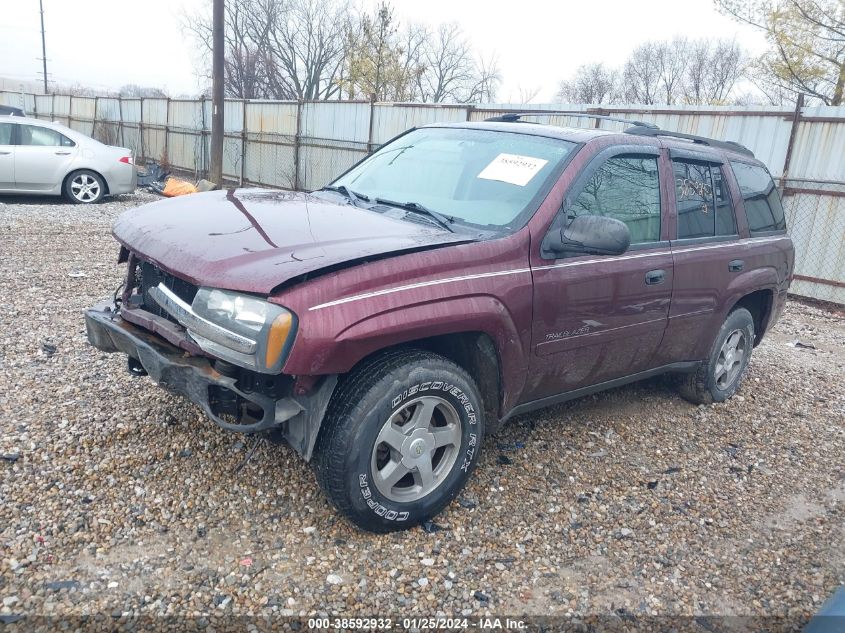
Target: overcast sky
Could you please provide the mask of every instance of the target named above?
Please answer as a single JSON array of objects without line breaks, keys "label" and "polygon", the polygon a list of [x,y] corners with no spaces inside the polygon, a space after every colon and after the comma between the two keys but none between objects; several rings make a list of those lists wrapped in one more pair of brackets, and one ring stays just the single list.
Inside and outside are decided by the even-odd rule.
[{"label": "overcast sky", "polygon": [[[399,22],[458,22],[480,52],[497,55],[504,80],[498,94],[498,101],[519,101],[520,90],[541,89],[534,103],[552,102],[559,81],[572,73],[580,64],[597,61],[619,66],[638,43],[650,39],[669,39],[677,34],[689,37],[734,38],[754,54],[766,46],[760,34],[717,13],[711,0],[602,0],[559,0],[508,2],[465,0],[392,0]],[[194,70],[195,43],[181,31],[180,17],[208,4],[211,0],[44,0],[49,79],[64,84],[76,83],[112,90],[128,83],[161,87],[171,95],[194,94],[200,89]],[[4,0],[0,18],[0,77],[40,82],[40,27],[37,0]],[[363,6],[374,7],[375,0],[362,0]]]}]

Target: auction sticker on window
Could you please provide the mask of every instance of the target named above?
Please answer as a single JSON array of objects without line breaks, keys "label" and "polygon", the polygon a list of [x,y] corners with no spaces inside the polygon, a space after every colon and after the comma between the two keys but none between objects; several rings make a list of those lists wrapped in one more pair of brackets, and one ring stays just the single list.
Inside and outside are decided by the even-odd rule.
[{"label": "auction sticker on window", "polygon": [[532,157],[505,153],[501,153],[478,174],[477,178],[499,181],[524,187],[548,162],[548,160]]}]

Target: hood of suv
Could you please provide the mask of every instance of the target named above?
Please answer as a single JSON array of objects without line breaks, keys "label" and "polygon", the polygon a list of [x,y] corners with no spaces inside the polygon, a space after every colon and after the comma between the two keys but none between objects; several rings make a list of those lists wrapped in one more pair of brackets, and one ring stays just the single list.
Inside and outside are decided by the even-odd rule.
[{"label": "hood of suv", "polygon": [[266,294],[284,281],[325,268],[368,258],[466,241],[467,235],[453,234],[433,226],[389,217],[344,203],[336,203],[303,193],[269,190],[246,189],[201,193],[162,201],[136,208],[121,215],[113,227],[114,236],[127,248],[174,275],[198,285]]}]

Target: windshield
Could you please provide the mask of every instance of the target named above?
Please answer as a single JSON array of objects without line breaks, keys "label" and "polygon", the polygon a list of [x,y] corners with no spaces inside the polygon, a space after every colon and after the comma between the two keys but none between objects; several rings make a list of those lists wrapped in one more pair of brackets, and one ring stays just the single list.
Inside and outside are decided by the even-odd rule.
[{"label": "windshield", "polygon": [[357,194],[373,200],[380,198],[404,203],[413,202],[434,211],[467,223],[511,227],[576,145],[563,140],[522,134],[476,129],[444,128],[423,128],[408,133],[385,146],[334,182],[333,186],[344,186]]}]

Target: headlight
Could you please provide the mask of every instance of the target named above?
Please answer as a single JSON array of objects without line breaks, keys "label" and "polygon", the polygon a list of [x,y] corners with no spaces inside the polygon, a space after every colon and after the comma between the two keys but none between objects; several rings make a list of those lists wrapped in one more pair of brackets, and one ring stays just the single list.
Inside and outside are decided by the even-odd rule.
[{"label": "headlight", "polygon": [[188,328],[190,334],[205,351],[241,366],[264,373],[275,373],[279,371],[292,341],[296,320],[294,314],[280,306],[252,296],[209,288],[201,288],[196,295],[191,306],[193,312],[202,319],[225,330],[221,332],[215,328]]}]

